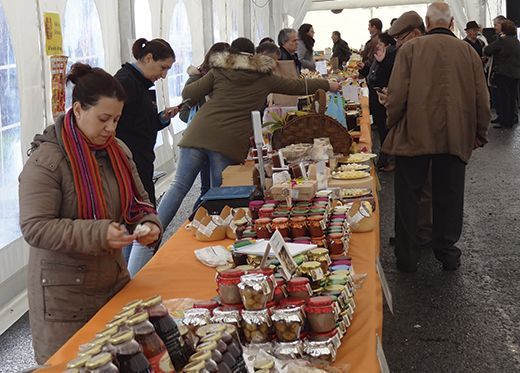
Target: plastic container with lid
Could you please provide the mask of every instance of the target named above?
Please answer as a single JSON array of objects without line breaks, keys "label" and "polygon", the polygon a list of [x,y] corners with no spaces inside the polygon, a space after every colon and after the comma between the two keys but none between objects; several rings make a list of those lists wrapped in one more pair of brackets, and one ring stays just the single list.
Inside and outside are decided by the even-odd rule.
[{"label": "plastic container with lid", "polygon": [[336,317],[334,311],[333,301],[331,297],[325,296],[316,297],[310,298],[305,308],[308,322],[313,332],[320,333],[325,333],[330,331],[336,327]]},{"label": "plastic container with lid", "polygon": [[336,357],[336,350],[333,344],[329,341],[316,342],[310,341],[306,341],[304,344],[304,352],[305,354],[314,358],[330,362],[334,361]]},{"label": "plastic container with lid", "polygon": [[243,311],[242,316],[242,327],[246,343],[264,343],[269,342],[272,323],[267,309],[262,310],[252,311]]},{"label": "plastic container with lid", "polygon": [[134,331],[123,331],[111,337],[110,343],[113,347],[115,356],[120,373],[151,373],[152,369],[147,359],[141,350],[139,343],[134,338]]},{"label": "plastic container with lid", "polygon": [[289,298],[307,300],[312,296],[312,290],[309,279],[305,277],[295,277],[286,283],[286,288]]},{"label": "plastic container with lid", "polygon": [[244,275],[244,271],[234,268],[236,269],[229,269],[225,271],[219,273],[216,280],[218,288],[218,292],[222,303],[227,304],[237,304],[241,303],[241,298],[238,286],[240,282],[240,277]]},{"label": "plastic container with lid", "polygon": [[135,335],[135,339],[141,346],[144,354],[148,360],[154,373],[163,372],[175,372],[171,359],[164,343],[155,331],[153,324],[149,320],[148,312],[144,311],[139,313],[138,313],[127,320],[127,324],[133,329]]},{"label": "plastic container with lid", "polygon": [[149,320],[153,325],[157,334],[166,346],[168,353],[176,371],[180,371],[183,366],[187,364],[188,360],[183,347],[183,341],[176,323],[169,313],[160,296],[153,296],[143,301],[142,305],[148,314],[149,316]]},{"label": "plastic container with lid", "polygon": [[76,358],[72,360],[67,363],[66,368],[67,368],[66,373],[69,373],[84,372],[86,368],[85,367],[86,362],[90,359],[91,355],[86,355],[84,356],[79,356]]},{"label": "plastic container with lid", "polygon": [[87,361],[85,365],[87,372],[92,373],[118,373],[119,371],[117,367],[112,363],[112,354],[105,352],[100,353],[100,354],[93,356]]},{"label": "plastic container with lid", "polygon": [[293,308],[278,308],[274,309],[271,317],[277,338],[281,342],[292,342],[299,339],[304,320],[303,321],[301,310],[298,306]]},{"label": "plastic container with lid", "polygon": [[272,290],[267,277],[262,274],[247,274],[242,276],[241,277],[241,281],[238,285],[244,307],[248,310],[260,310],[265,308]]}]

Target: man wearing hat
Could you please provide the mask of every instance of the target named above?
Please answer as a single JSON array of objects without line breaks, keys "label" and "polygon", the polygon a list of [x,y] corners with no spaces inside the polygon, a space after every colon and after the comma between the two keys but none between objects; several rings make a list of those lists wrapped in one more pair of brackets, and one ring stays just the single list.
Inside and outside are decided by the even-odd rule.
[{"label": "man wearing hat", "polygon": [[417,237],[417,224],[420,198],[431,168],[433,221],[432,246],[436,259],[440,261],[444,270],[456,270],[460,265],[461,251],[455,246],[462,232],[465,169],[473,150],[487,143],[487,131],[490,119],[489,96],[480,59],[468,44],[458,39],[449,29],[454,25],[449,4],[437,2],[429,5],[426,18],[428,34],[408,42],[400,48],[389,83],[387,107],[389,132],[383,147],[383,152],[395,156],[396,162],[395,177],[395,251],[398,269],[405,272],[415,272],[420,258]]},{"label": "man wearing hat", "polygon": [[481,58],[483,57],[483,53],[484,43],[478,38],[478,34],[480,30],[479,26],[476,21],[471,21],[467,23],[465,30],[467,36],[463,40],[470,44]]},{"label": "man wearing hat", "polygon": [[397,43],[397,47],[400,47],[408,41],[420,36],[424,35],[426,32],[425,26],[423,20],[416,11],[409,11],[402,14],[392,25],[388,32],[389,35],[395,38]]}]

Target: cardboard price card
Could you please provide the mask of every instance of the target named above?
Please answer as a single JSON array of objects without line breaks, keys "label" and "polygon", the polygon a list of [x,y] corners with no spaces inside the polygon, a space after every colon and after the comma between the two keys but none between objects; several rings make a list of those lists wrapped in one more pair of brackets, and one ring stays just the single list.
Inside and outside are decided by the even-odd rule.
[{"label": "cardboard price card", "polygon": [[282,269],[282,275],[286,280],[290,280],[292,276],[295,272],[298,266],[290,254],[287,246],[284,239],[279,231],[275,231],[270,240],[269,244],[275,255],[279,261]]},{"label": "cardboard price card", "polygon": [[68,57],[66,56],[56,55],[58,56],[51,56],[50,60],[51,72],[52,101],[52,112],[54,117],[65,112],[66,78],[66,73],[67,63]]}]

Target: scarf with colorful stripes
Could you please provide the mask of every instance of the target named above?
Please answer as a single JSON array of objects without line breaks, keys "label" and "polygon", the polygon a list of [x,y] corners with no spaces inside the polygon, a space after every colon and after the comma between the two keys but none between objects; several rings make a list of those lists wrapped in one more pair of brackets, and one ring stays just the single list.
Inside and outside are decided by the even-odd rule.
[{"label": "scarf with colorful stripes", "polygon": [[94,151],[105,149],[108,155],[117,180],[124,222],[128,224],[135,224],[146,214],[156,213],[154,206],[139,199],[139,195],[133,178],[130,164],[128,159],[113,136],[103,145],[94,145],[85,137],[74,123],[72,110],[69,110],[65,116],[61,133],[65,151],[70,161],[76,191],[78,199],[78,219],[110,219],[105,197],[103,193],[103,187]]}]

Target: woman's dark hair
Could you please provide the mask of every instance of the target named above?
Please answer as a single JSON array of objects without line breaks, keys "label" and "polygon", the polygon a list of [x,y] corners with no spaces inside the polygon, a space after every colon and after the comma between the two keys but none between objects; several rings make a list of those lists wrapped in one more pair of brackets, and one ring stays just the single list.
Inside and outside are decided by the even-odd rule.
[{"label": "woman's dark hair", "polygon": [[512,36],[516,36],[517,34],[517,29],[516,24],[512,21],[508,19],[501,23],[501,30],[505,35]]},{"label": "woman's dark hair", "polygon": [[396,45],[396,40],[392,37],[386,32],[382,33],[378,36],[380,42],[381,42],[387,46],[392,45]]},{"label": "woman's dark hair", "polygon": [[259,43],[259,45],[260,45],[267,42],[272,43],[274,43],[274,40],[273,39],[269,37],[266,37],[262,39]]},{"label": "woman's dark hair", "polygon": [[245,53],[254,54],[255,52],[255,47],[252,41],[246,38],[242,37],[235,39],[231,44],[230,49],[230,53],[236,54]]},{"label": "woman's dark hair", "polygon": [[175,61],[175,54],[172,48],[168,42],[162,39],[157,38],[149,41],[144,38],[140,38],[135,41],[132,47],[132,53],[135,59],[139,60],[145,56],[150,52],[154,61],[162,60],[172,57]]},{"label": "woman's dark hair", "polygon": [[277,55],[277,59],[279,59],[281,55],[280,49],[276,44],[269,42],[264,42],[259,45],[256,49],[256,53],[259,54],[273,55]]},{"label": "woman's dark hair", "polygon": [[308,35],[309,30],[313,27],[311,24],[302,24],[298,30],[298,34],[299,38],[304,44],[307,49],[312,52],[313,50],[315,39]]},{"label": "woman's dark hair", "polygon": [[213,44],[208,51],[205,56],[203,63],[199,66],[199,70],[204,74],[206,74],[211,68],[210,63],[210,59],[212,55],[216,53],[227,52],[230,50],[230,45],[226,42],[218,42],[214,44]]},{"label": "woman's dark hair", "polygon": [[86,109],[97,104],[101,97],[115,98],[120,101],[124,102],[126,98],[125,91],[118,81],[111,75],[102,69],[78,62],[72,65],[66,80],[72,82],[74,86],[72,93],[72,102],[79,102],[82,108]]},{"label": "woman's dark hair", "polygon": [[390,22],[391,27],[393,24],[394,22],[395,24],[395,20],[396,22],[398,18],[393,18]]},{"label": "woman's dark hair", "polygon": [[376,27],[377,30],[381,31],[383,27],[382,21],[378,18],[374,18],[369,20],[369,25],[373,27]]}]

